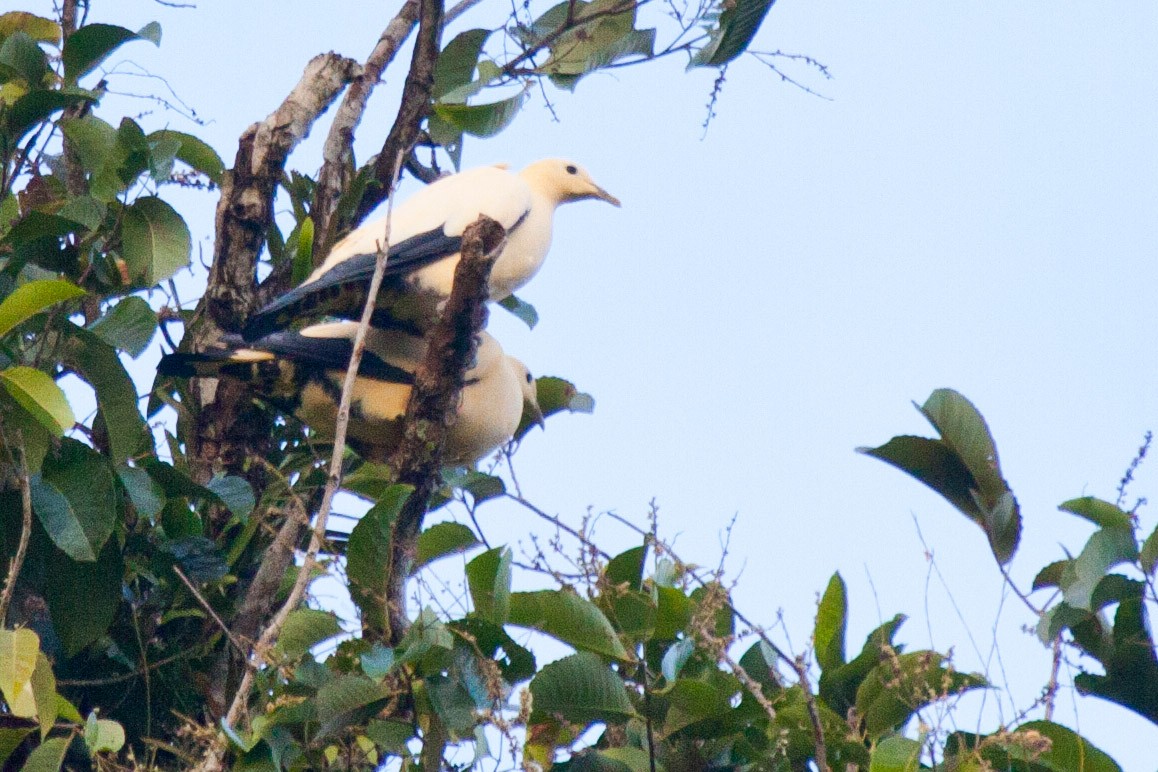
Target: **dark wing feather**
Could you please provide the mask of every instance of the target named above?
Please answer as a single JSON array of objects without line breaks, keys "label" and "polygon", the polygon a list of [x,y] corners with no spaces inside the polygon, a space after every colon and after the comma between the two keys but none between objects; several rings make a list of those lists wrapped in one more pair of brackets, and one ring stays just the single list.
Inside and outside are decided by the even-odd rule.
[{"label": "dark wing feather", "polygon": [[[247,322],[242,333],[245,340],[253,341],[289,325],[295,320],[328,314],[349,315],[352,309],[359,309],[365,304],[365,296],[376,265],[377,254],[371,253],[353,255],[334,266],[315,281],[299,286],[276,299],[252,316]],[[410,273],[456,253],[461,249],[462,237],[445,235],[441,228],[416,235],[389,248],[384,285],[396,282]]]},{"label": "dark wing feather", "polygon": [[[309,370],[321,371],[328,370],[344,371],[348,366],[353,347],[353,341],[345,338],[329,338],[305,336],[295,332],[285,331],[272,334],[246,346],[250,348],[270,352],[280,359],[287,359]],[[400,384],[414,384],[413,373],[383,360],[366,349],[363,354],[359,370],[359,376]]]}]

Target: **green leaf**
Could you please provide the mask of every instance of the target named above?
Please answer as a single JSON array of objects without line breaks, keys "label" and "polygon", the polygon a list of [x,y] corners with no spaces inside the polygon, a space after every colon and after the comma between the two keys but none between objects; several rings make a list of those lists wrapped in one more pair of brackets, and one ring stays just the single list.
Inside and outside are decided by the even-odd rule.
[{"label": "green leaf", "polygon": [[473,469],[444,471],[443,478],[447,486],[469,493],[474,500],[475,504],[504,495],[506,491],[505,485],[500,477],[483,473]]},{"label": "green leaf", "polygon": [[676,681],[672,688],[664,694],[669,706],[663,725],[663,733],[670,736],[682,732],[684,737],[707,738],[723,734],[722,729],[729,721],[732,711],[730,703],[733,694],[722,691],[712,684],[702,681],[684,678]]},{"label": "green leaf", "polygon": [[504,624],[509,617],[510,605],[512,553],[508,547],[491,549],[475,557],[466,565],[466,575],[473,603],[474,613],[480,617],[498,625]]},{"label": "green leaf", "polygon": [[691,616],[691,601],[684,593],[677,589],[665,586],[660,586],[655,589],[658,600],[657,607],[656,627],[653,633],[653,639],[660,641],[674,640],[679,633],[687,629]]},{"label": "green leaf", "polygon": [[18,31],[0,40],[0,74],[7,75],[2,79],[9,82],[14,76],[22,79],[31,87],[39,87],[48,71],[47,57],[35,40],[24,31]]},{"label": "green leaf", "polygon": [[424,530],[417,539],[417,550],[413,572],[439,559],[464,552],[481,543],[470,528],[460,523],[445,522],[436,524]]},{"label": "green leaf", "polygon": [[360,654],[360,664],[364,674],[378,682],[387,675],[393,667],[395,660],[394,650],[375,641],[370,651]]},{"label": "green leaf", "polygon": [[544,666],[530,683],[533,710],[531,724],[558,717],[565,721],[583,724],[600,720],[621,723],[635,715],[624,683],[597,655],[586,652],[579,652]]},{"label": "green leaf", "polygon": [[664,654],[661,663],[661,673],[669,683],[674,683],[679,676],[682,669],[695,651],[695,642],[688,637],[671,645]]},{"label": "green leaf", "polygon": [[529,329],[533,329],[537,324],[539,320],[539,316],[534,306],[524,301],[512,294],[498,302],[498,305],[511,313],[525,323]]},{"label": "green leaf", "polygon": [[67,656],[73,656],[106,633],[113,621],[122,599],[122,581],[124,574],[124,566],[116,540],[110,540],[101,552],[96,562],[76,562],[62,552],[53,551],[48,564],[53,581],[48,583],[45,592],[54,627]]},{"label": "green leaf", "polygon": [[135,359],[149,346],[157,330],[157,315],[143,298],[136,296],[129,296],[122,299],[101,317],[93,322],[88,329],[111,346],[123,350]]},{"label": "green leaf", "polygon": [[822,671],[828,670],[845,665],[845,636],[847,621],[847,607],[846,586],[840,574],[836,573],[831,578],[819,605],[815,624],[814,641],[817,661]]},{"label": "green leaf", "polygon": [[60,209],[58,215],[83,225],[86,230],[93,231],[100,227],[108,212],[108,204],[90,195],[71,197]]},{"label": "green leaf", "polygon": [[1139,558],[1143,571],[1147,574],[1153,574],[1158,563],[1158,527],[1155,527],[1143,544],[1139,554]]},{"label": "green leaf", "polygon": [[643,575],[647,554],[647,547],[645,545],[630,549],[616,556],[609,561],[605,569],[605,576],[612,585],[626,585],[629,590],[642,591]]},{"label": "green leaf", "polygon": [[33,477],[31,487],[33,508],[49,536],[61,550],[77,561],[94,562],[112,532],[116,520],[117,506],[112,471],[105,457],[78,441],[64,437],[57,453],[49,455],[44,462],[41,474]]},{"label": "green leaf", "polygon": [[437,101],[453,90],[471,82],[483,46],[492,31],[485,29],[471,29],[458,34],[441,52],[435,66],[432,97]]},{"label": "green leaf", "polygon": [[868,675],[857,690],[856,705],[858,714],[863,717],[868,738],[876,738],[900,729],[917,710],[940,699],[986,685],[985,680],[979,675],[961,673],[948,666],[944,656],[932,651],[918,651],[884,658]]},{"label": "green leaf", "polygon": [[114,51],[124,43],[133,40],[148,40],[157,45],[160,39],[160,27],[155,23],[151,23],[136,33],[122,27],[106,24],[90,24],[80,28],[66,39],[62,53],[66,81],[74,83],[98,66]]},{"label": "green leaf", "polygon": [[351,532],[347,546],[347,573],[351,597],[360,610],[364,624],[375,630],[384,630],[386,625],[384,592],[387,573],[390,561],[390,543],[392,524],[414,488],[403,485],[393,485],[386,490],[375,505],[362,517]]},{"label": "green leaf", "polygon": [[1129,514],[1113,504],[1094,497],[1083,497],[1069,500],[1059,505],[1059,510],[1071,513],[1084,518],[1103,528],[1115,528],[1123,530],[1133,531],[1133,523]]},{"label": "green leaf", "polygon": [[22,407],[52,434],[59,437],[67,430],[71,429],[75,423],[75,418],[64,393],[51,377],[41,371],[30,367],[18,366],[0,371],[0,383],[16,402]]},{"label": "green leaf", "polygon": [[1121,768],[1111,757],[1069,728],[1052,722],[1039,720],[1025,723],[1012,730],[1017,733],[1036,732],[1050,740],[1050,747],[1042,753],[1030,756],[1024,748],[1019,749],[1027,761],[1031,761],[1050,772],[1121,772]]},{"label": "green leaf", "polygon": [[376,711],[374,707],[391,696],[389,688],[361,675],[355,674],[344,674],[334,678],[319,689],[316,699],[318,718],[321,723],[319,737],[335,732],[347,726],[351,726],[370,718]]},{"label": "green leaf", "polygon": [[216,475],[207,483],[206,488],[237,517],[243,519],[251,513],[256,504],[254,492],[249,483],[243,478],[233,475]]},{"label": "green leaf", "polygon": [[86,746],[92,756],[102,752],[118,753],[125,744],[125,730],[117,721],[106,719],[99,719],[95,712],[91,712],[86,723],[84,738]]},{"label": "green leaf", "polygon": [[1051,563],[1043,567],[1035,577],[1031,587],[1034,591],[1048,587],[1060,587],[1065,571],[1071,562],[1070,560],[1064,560]]},{"label": "green leaf", "polygon": [[717,67],[727,64],[745,51],[751,42],[775,0],[738,0],[732,4],[723,4],[725,9],[720,15],[718,25],[709,32],[709,42],[692,57],[689,68],[698,66]]},{"label": "green leaf", "polygon": [[21,31],[38,41],[54,44],[59,43],[61,35],[61,28],[55,21],[22,11],[14,11],[0,14],[0,39],[5,38],[17,31]]},{"label": "green leaf", "polygon": [[[4,764],[15,750],[23,743],[29,734],[33,731],[33,727],[20,727],[14,728],[0,727],[0,765]],[[1,22],[4,17],[0,17]]]},{"label": "green leaf", "polygon": [[867,637],[860,653],[852,660],[841,667],[824,670],[819,681],[819,690],[822,700],[840,715],[845,715],[855,704],[858,689],[871,671],[883,660],[894,652],[899,653],[903,651],[903,647],[892,642],[896,632],[905,619],[905,615],[898,615],[876,628]]},{"label": "green leaf", "polygon": [[524,90],[515,96],[493,103],[478,105],[471,105],[450,103],[433,105],[434,114],[446,123],[467,134],[484,138],[495,136],[508,126],[517,114],[523,103],[527,92]]},{"label": "green leaf", "polygon": [[292,284],[300,284],[313,272],[313,242],[315,231],[313,219],[307,215],[298,225],[295,229],[296,239],[296,247],[293,254]]},{"label": "green leaf", "polygon": [[29,755],[22,768],[22,772],[59,772],[62,766],[72,738],[52,738],[45,741],[33,750]]},{"label": "green leaf", "polygon": [[179,146],[175,156],[191,168],[206,175],[215,184],[220,184],[221,178],[225,168],[223,161],[213,148],[199,138],[186,133],[166,129],[153,132],[147,136],[150,143],[177,142]]},{"label": "green leaf", "polygon": [[65,118],[60,121],[60,128],[84,170],[94,175],[112,161],[115,163],[114,152],[117,142],[117,129],[103,120],[91,114],[80,118]]},{"label": "green leaf", "polygon": [[920,768],[920,758],[923,746],[919,741],[895,735],[882,739],[872,750],[869,772],[917,772]]},{"label": "green leaf", "polygon": [[567,589],[512,593],[509,624],[535,629],[579,649],[598,653],[622,660],[629,656],[608,620],[596,605]]},{"label": "green leaf", "polygon": [[274,649],[280,655],[292,661],[306,655],[313,646],[342,632],[339,621],[334,613],[306,608],[299,608],[292,612],[287,618]]},{"label": "green leaf", "polygon": [[1158,664],[1143,597],[1121,600],[1115,615],[1111,639],[1105,642],[1099,641],[1108,651],[1093,651],[1085,641],[1078,638],[1078,630],[1073,628],[1077,642],[1101,661],[1106,675],[1098,675],[1086,672],[1075,676],[1074,682],[1081,694],[1093,694],[1131,709],[1154,723],[1158,723]]},{"label": "green leaf", "polygon": [[61,349],[62,361],[77,373],[94,388],[103,425],[108,433],[112,460],[117,463],[136,457],[144,447],[151,447],[148,429],[138,407],[136,389],[114,349],[92,332],[70,323],[65,326],[66,339]]},{"label": "green leaf", "polygon": [[68,281],[57,279],[33,280],[16,288],[0,305],[0,336],[6,335],[14,328],[36,314],[57,303],[83,296],[85,291]]},{"label": "green leaf", "polygon": [[55,725],[58,714],[58,708],[55,676],[52,669],[52,665],[44,653],[40,652],[37,657],[37,665],[31,679],[31,685],[36,707],[36,714],[40,727],[41,740],[46,738]]},{"label": "green leaf", "polygon": [[123,212],[124,219],[122,227],[123,255],[133,280],[145,286],[153,286],[169,278],[189,264],[191,250],[191,238],[187,225],[171,206],[159,198],[148,196],[139,198]]},{"label": "green leaf", "polygon": [[14,630],[0,629],[0,692],[10,706],[16,703],[22,692],[29,687],[33,674],[37,667],[40,641],[36,633],[26,628],[21,628]]},{"label": "green leaf", "polygon": [[57,90],[34,90],[19,98],[8,108],[3,117],[7,130],[9,142],[13,145],[18,142],[31,130],[57,112],[82,103],[91,103],[97,101],[97,94],[83,89],[66,88]]},{"label": "green leaf", "polygon": [[482,655],[495,661],[499,668],[503,678],[509,685],[530,679],[536,673],[536,664],[534,654],[512,639],[500,625],[477,616],[469,616],[451,623],[450,627],[470,637]]},{"label": "green leaf", "polygon": [[1093,592],[1110,568],[1121,563],[1134,561],[1137,556],[1137,546],[1132,530],[1124,530],[1115,527],[1100,529],[1092,535],[1078,557],[1068,563],[1062,573],[1061,586],[1066,603],[1076,608],[1090,610]]}]

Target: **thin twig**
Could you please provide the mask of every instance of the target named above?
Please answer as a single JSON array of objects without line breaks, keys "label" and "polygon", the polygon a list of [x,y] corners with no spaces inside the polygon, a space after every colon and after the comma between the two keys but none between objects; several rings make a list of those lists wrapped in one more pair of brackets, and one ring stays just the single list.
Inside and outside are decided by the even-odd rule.
[{"label": "thin twig", "polygon": [[1054,638],[1052,645],[1052,658],[1050,678],[1044,696],[1044,703],[1045,707],[1044,716],[1045,721],[1051,721],[1054,710],[1056,696],[1058,689],[1058,680],[1061,661],[1062,645],[1061,634]]},{"label": "thin twig", "polygon": [[244,656],[246,652],[246,648],[233,634],[228,627],[179,566],[174,565],[172,570],[190,591],[198,603],[210,616],[222,631],[233,646]]},{"label": "thin twig", "polygon": [[181,652],[149,663],[147,668],[139,668],[127,673],[100,678],[88,679],[63,679],[55,681],[58,686],[81,687],[107,686],[135,679],[142,676],[145,670],[152,671],[178,660],[189,656],[189,652]]},{"label": "thin twig", "polygon": [[799,684],[803,694],[812,729],[815,754],[815,761],[819,772],[831,772],[828,763],[823,729],[815,699],[809,684],[807,667],[802,654],[793,661],[793,667],[797,674]]},{"label": "thin twig", "polygon": [[18,431],[16,450],[19,460],[19,480],[21,495],[22,519],[21,532],[16,552],[9,565],[9,569],[0,598],[0,625],[4,624],[7,617],[7,613],[13,594],[16,582],[24,563],[32,529],[32,512],[30,482],[22,433]]}]

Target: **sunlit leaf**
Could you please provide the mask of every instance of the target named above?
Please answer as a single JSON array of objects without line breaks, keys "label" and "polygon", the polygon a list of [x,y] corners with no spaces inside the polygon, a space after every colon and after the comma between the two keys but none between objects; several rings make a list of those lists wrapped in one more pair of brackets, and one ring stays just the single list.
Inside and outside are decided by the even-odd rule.
[{"label": "sunlit leaf", "polygon": [[40,642],[35,632],[26,628],[12,630],[0,628],[0,689],[5,701],[11,705],[16,702],[21,693],[28,687],[37,665]]},{"label": "sunlit leaf", "polygon": [[0,305],[0,336],[5,335],[15,327],[41,311],[57,303],[83,296],[85,291],[70,282],[58,279],[48,279],[31,281],[16,288]]},{"label": "sunlit leaf", "polygon": [[17,366],[0,371],[0,383],[12,398],[52,434],[60,436],[75,424],[75,417],[64,393],[51,377],[39,370],[29,367]]},{"label": "sunlit leaf", "polygon": [[485,138],[495,136],[508,126],[517,114],[523,103],[527,92],[525,90],[514,96],[497,102],[479,105],[454,104],[446,103],[433,105],[434,114],[451,126],[467,134]]},{"label": "sunlit leaf", "polygon": [[94,712],[89,714],[84,735],[85,744],[91,756],[103,752],[118,753],[125,744],[125,731],[121,724],[116,721],[108,719],[99,719]]},{"label": "sunlit leaf", "polygon": [[61,32],[60,27],[57,23],[47,18],[41,17],[31,13],[20,11],[11,11],[0,15],[0,39],[5,38],[17,31],[21,31],[36,40],[43,42],[57,44],[60,40]]},{"label": "sunlit leaf", "polygon": [[845,584],[840,574],[836,572],[831,578],[819,605],[816,618],[814,638],[817,663],[822,671],[841,666],[845,663],[845,634],[847,622],[847,601]]}]

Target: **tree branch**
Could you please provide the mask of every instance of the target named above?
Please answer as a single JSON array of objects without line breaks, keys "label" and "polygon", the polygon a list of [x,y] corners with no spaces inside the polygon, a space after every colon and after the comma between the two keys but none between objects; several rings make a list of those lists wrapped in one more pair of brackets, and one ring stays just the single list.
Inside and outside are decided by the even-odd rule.
[{"label": "tree branch", "polygon": [[32,529],[32,511],[30,481],[22,435],[16,450],[19,457],[19,483],[21,498],[22,524],[17,549],[9,565],[8,573],[0,597],[0,626],[6,625],[7,613],[17,580],[24,563]]},{"label": "tree branch", "polygon": [[397,645],[407,626],[405,587],[415,556],[416,542],[429,499],[440,479],[442,445],[447,429],[458,403],[466,369],[476,353],[478,334],[486,322],[489,274],[505,243],[505,230],[494,220],[481,215],[464,233],[460,260],[455,272],[452,291],[440,320],[431,332],[425,357],[417,371],[404,422],[403,440],[390,459],[390,467],[396,471],[396,482],[413,486],[414,490],[394,522],[391,537],[391,557],[384,594],[388,629],[385,636],[390,645]]}]

